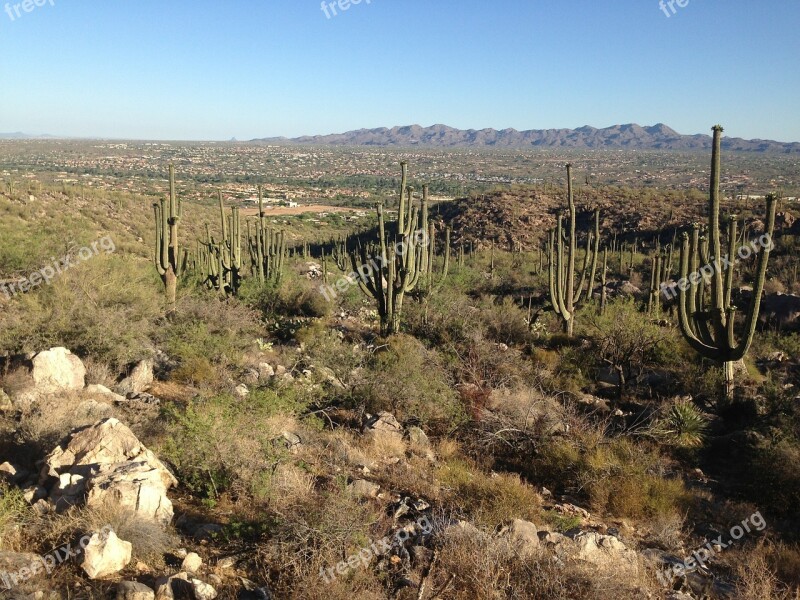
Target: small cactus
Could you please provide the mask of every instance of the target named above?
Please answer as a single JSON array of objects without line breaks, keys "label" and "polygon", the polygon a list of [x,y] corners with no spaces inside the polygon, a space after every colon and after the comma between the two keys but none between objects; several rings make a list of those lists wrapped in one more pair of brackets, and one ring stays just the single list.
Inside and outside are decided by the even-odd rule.
[{"label": "small cactus", "polygon": [[153,204],[155,216],[156,234],[154,262],[165,288],[167,314],[173,313],[176,307],[177,281],[181,274],[182,261],[180,259],[178,235],[178,226],[182,213],[182,202],[176,198],[174,165],[169,165],[169,200],[162,198],[159,203]]}]

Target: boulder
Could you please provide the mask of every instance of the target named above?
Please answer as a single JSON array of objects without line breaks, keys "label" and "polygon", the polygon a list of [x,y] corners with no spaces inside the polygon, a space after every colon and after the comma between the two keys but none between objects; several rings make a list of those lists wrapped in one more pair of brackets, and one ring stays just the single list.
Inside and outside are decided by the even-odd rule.
[{"label": "boulder", "polygon": [[348,489],[353,496],[361,498],[376,498],[380,489],[380,485],[362,479],[354,481],[348,485]]},{"label": "boulder", "polygon": [[268,363],[265,362],[258,365],[258,372],[260,380],[267,380],[275,376],[275,371],[272,366]]},{"label": "boulder", "polygon": [[517,554],[522,557],[529,557],[535,553],[539,547],[539,540],[537,527],[531,522],[519,519],[514,519],[511,524],[503,528],[499,533],[500,538],[506,541],[508,548]]},{"label": "boulder", "polygon": [[30,553],[20,553],[0,550],[0,589],[12,588],[25,582],[29,581],[42,575],[46,572],[44,562],[40,556]]},{"label": "boulder", "polygon": [[202,558],[197,554],[193,552],[189,552],[183,560],[181,570],[190,573],[199,573],[203,563]]},{"label": "boulder", "polygon": [[166,494],[168,487],[165,483],[164,471],[145,462],[127,462],[105,467],[92,478],[88,485],[87,506],[116,506],[127,509],[137,516],[167,524],[171,521],[173,514],[172,504]]},{"label": "boulder", "polygon": [[236,386],[234,393],[238,398],[243,399],[247,398],[250,392],[247,386],[243,383]]},{"label": "boulder", "polygon": [[0,480],[4,479],[9,482],[14,483],[18,483],[26,479],[28,475],[27,472],[19,467],[8,462],[0,463]]},{"label": "boulder", "polygon": [[216,590],[210,585],[198,579],[191,578],[185,571],[169,577],[163,577],[157,580],[156,585],[156,593],[155,600],[177,600],[182,599],[205,600],[214,600],[217,596]]},{"label": "boulder", "polygon": [[89,542],[83,550],[83,560],[81,566],[91,579],[103,578],[117,573],[126,567],[131,561],[132,546],[130,542],[120,540],[112,530],[92,534]]},{"label": "boulder", "polygon": [[4,390],[0,389],[0,413],[9,412],[14,410],[14,405],[11,399],[8,395]]},{"label": "boulder", "polygon": [[110,403],[119,403],[125,401],[125,397],[119,394],[117,394],[105,386],[97,384],[91,384],[86,387],[83,395],[100,399]]},{"label": "boulder", "polygon": [[155,592],[147,586],[141,583],[133,581],[124,581],[117,585],[116,592],[116,600],[154,600],[155,596]]},{"label": "boulder", "polygon": [[50,489],[50,499],[60,508],[85,503],[89,506],[98,506],[110,502],[129,508],[138,516],[167,523],[172,517],[172,505],[166,495],[168,489],[177,484],[177,480],[156,456],[139,441],[129,428],[116,419],[110,418],[99,421],[94,425],[74,431],[47,456],[40,475],[40,484]]},{"label": "boulder", "polygon": [[117,386],[117,392],[124,396],[130,393],[140,393],[145,391],[154,381],[153,365],[153,361],[148,359],[140,361],[131,372],[129,376],[120,381]]},{"label": "boulder", "polygon": [[367,419],[364,425],[363,430],[366,435],[377,438],[380,437],[389,438],[402,439],[403,435],[402,427],[395,417],[391,413],[385,412],[381,412],[376,415],[367,415]]},{"label": "boulder", "polygon": [[179,600],[183,599],[190,600],[195,599],[194,588],[185,572],[182,572],[169,577],[162,577],[156,580],[156,589],[155,600]]},{"label": "boulder", "polygon": [[422,448],[430,448],[430,441],[426,433],[420,428],[416,426],[413,426],[408,429],[409,440],[412,445]]},{"label": "boulder", "polygon": [[217,596],[217,592],[212,586],[197,579],[191,579],[190,582],[192,586],[195,599],[198,600],[214,600]]},{"label": "boulder", "polygon": [[32,360],[33,367],[31,372],[35,385],[36,391],[40,394],[55,394],[67,391],[77,391],[84,388],[86,371],[85,367],[80,359],[62,346],[38,353]]},{"label": "boulder", "polygon": [[582,531],[572,534],[566,533],[578,547],[574,557],[600,567],[607,567],[617,570],[637,570],[637,555],[615,536],[602,535],[593,531]]}]

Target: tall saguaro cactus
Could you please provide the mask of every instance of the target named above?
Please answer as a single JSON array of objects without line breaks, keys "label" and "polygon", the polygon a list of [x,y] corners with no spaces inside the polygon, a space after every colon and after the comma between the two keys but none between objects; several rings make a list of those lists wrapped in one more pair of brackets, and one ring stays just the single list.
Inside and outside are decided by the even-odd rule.
[{"label": "tall saguaro cactus", "polygon": [[369,249],[363,245],[350,254],[353,271],[358,274],[358,283],[361,290],[376,301],[380,321],[382,334],[389,335],[399,332],[402,309],[405,296],[416,288],[423,270],[423,257],[427,258],[420,239],[425,237],[427,225],[419,224],[419,230],[415,231],[418,209],[413,203],[413,189],[407,186],[407,165],[404,161],[401,165],[402,172],[398,221],[392,231],[394,243],[387,236],[383,205],[377,205],[379,243],[372,248],[379,253],[377,258],[369,256]]},{"label": "tall saguaro cactus", "polygon": [[156,228],[155,257],[154,257],[155,265],[165,287],[167,314],[174,313],[176,305],[177,281],[181,273],[181,264],[179,251],[178,226],[182,213],[182,202],[176,198],[174,165],[169,165],[169,200],[162,198],[159,203],[154,204]]},{"label": "tall saguaro cactus", "polygon": [[574,319],[576,311],[592,294],[596,276],[600,242],[599,225],[599,210],[594,211],[594,230],[587,235],[583,265],[577,285],[575,279],[577,247],[576,214],[572,185],[571,165],[567,163],[567,173],[569,225],[566,235],[568,240],[568,248],[565,262],[564,245],[563,215],[558,215],[556,229],[550,231],[550,250],[549,283],[551,303],[554,311],[562,320],[564,331],[568,336],[572,336],[574,329]]},{"label": "tall saguaro cactus", "polygon": [[[774,194],[766,197],[767,224],[758,258],[752,296],[744,321],[744,328],[740,341],[736,341],[735,329],[736,309],[731,302],[735,271],[737,234],[737,223],[734,215],[728,219],[727,256],[723,259],[723,245],[720,229],[720,197],[721,139],[723,128],[718,125],[713,128],[712,162],[709,205],[708,239],[701,239],[698,225],[694,225],[691,237],[684,232],[681,246],[679,296],[679,318],[681,331],[692,348],[705,357],[722,364],[725,378],[725,397],[730,400],[734,394],[734,363],[742,359],[748,351],[753,339],[761,302],[774,229],[777,202]],[[702,259],[704,266],[699,272],[697,268]]]}]

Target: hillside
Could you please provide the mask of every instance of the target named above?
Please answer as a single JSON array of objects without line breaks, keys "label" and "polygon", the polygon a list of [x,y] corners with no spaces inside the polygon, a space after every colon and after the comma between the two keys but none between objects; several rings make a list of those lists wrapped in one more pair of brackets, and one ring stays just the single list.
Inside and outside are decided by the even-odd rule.
[{"label": "hillside", "polygon": [[[266,138],[251,140],[255,142],[303,144],[312,145],[430,147],[453,148],[457,147],[474,148],[525,148],[675,150],[708,150],[711,146],[711,136],[698,134],[694,135],[683,135],[663,124],[644,127],[634,124],[625,124],[599,129],[587,125],[576,129],[555,129],[519,131],[515,129],[502,129],[461,130],[443,125],[424,127],[413,125],[388,128],[363,129],[337,134],[306,136],[289,139],[285,138]],[[746,140],[739,138],[724,138],[722,145],[725,150],[760,153],[767,152],[800,153],[800,143],[785,143],[766,140]]]}]

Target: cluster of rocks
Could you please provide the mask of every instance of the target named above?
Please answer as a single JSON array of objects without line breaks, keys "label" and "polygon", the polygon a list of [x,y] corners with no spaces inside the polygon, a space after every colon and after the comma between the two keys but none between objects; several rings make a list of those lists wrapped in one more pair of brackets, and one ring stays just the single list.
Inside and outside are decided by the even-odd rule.
[{"label": "cluster of rocks", "polygon": [[43,402],[63,394],[76,393],[88,398],[87,402],[98,400],[105,404],[123,404],[131,400],[144,402],[150,404],[158,404],[158,400],[145,392],[154,381],[153,360],[144,360],[138,363],[129,374],[115,385],[113,390],[103,385],[95,384],[86,385],[86,368],[81,359],[65,348],[56,347],[26,357],[31,384],[13,392],[9,396],[4,392],[0,393],[0,410],[9,411],[14,409],[26,411]]}]

